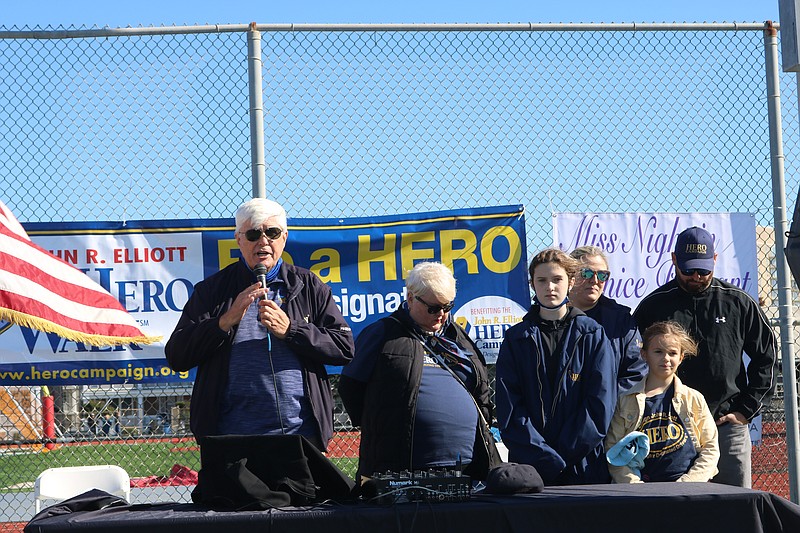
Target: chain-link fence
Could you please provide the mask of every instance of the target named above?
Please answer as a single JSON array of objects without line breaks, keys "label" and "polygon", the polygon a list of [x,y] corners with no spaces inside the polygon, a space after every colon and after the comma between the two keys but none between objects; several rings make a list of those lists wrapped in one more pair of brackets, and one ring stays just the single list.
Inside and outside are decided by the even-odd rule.
[{"label": "chain-link fence", "polygon": [[[707,25],[642,28],[550,26],[547,31],[498,28],[339,28],[260,28],[263,66],[265,173],[267,196],[280,201],[294,217],[344,217],[513,204],[525,205],[529,253],[552,244],[552,212],[752,212],[759,228],[760,294],[765,311],[777,317],[764,36],[759,26]],[[23,222],[228,217],[251,193],[247,27],[178,30],[0,32],[0,179],[4,201]],[[101,386],[0,388],[0,503],[6,521],[24,521],[33,514],[32,483],[45,467],[109,462],[123,466],[134,480],[133,501],[188,500],[200,456],[186,424],[190,391],[181,386]],[[781,390],[764,418],[763,442],[754,450],[754,486],[788,496],[787,453]],[[781,75],[787,189],[791,208],[798,185],[793,158],[799,136],[795,76]],[[328,453],[343,469],[354,474],[359,438],[337,403],[336,437]],[[56,443],[46,444],[25,426],[41,427],[41,405],[46,391],[55,399]]]}]

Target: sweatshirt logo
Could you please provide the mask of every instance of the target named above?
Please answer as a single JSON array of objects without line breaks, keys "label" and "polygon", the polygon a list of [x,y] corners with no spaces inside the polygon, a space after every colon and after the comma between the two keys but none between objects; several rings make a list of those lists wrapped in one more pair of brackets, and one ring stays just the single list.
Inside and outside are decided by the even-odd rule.
[{"label": "sweatshirt logo", "polygon": [[726,317],[724,316],[720,317],[715,317],[715,321],[717,324],[722,323],[726,323]]}]

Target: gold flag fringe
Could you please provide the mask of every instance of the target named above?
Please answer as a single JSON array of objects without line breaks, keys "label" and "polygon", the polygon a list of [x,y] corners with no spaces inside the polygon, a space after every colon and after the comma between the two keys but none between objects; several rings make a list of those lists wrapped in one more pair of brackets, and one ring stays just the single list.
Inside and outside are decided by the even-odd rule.
[{"label": "gold flag fringe", "polygon": [[21,326],[49,333],[53,333],[63,338],[71,341],[98,347],[109,346],[115,346],[132,343],[145,345],[162,341],[163,336],[149,336],[141,335],[133,337],[99,335],[101,334],[89,334],[73,330],[41,318],[17,311],[4,308],[0,308],[0,319],[8,321]]}]

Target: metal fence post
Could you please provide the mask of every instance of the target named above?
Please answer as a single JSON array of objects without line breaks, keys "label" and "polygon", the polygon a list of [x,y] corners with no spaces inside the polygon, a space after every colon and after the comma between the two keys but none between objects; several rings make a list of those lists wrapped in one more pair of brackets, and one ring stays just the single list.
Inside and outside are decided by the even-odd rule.
[{"label": "metal fence post", "polygon": [[252,22],[247,33],[248,45],[248,57],[250,120],[251,159],[252,183],[252,197],[266,198],[265,179],[264,134],[262,76],[263,63],[261,57],[261,34],[256,28],[256,22]]},{"label": "metal fence post", "polygon": [[785,241],[788,224],[786,217],[786,202],[780,96],[777,30],[768,20],[764,34],[765,58],[768,105],[770,149],[774,212],[776,272],[778,289],[782,368],[784,395],[784,405],[786,429],[790,494],[791,501],[798,504],[798,462],[799,452],[797,394],[797,388],[795,376],[794,339],[792,324],[794,314],[791,291],[791,282],[783,251],[786,245]]}]

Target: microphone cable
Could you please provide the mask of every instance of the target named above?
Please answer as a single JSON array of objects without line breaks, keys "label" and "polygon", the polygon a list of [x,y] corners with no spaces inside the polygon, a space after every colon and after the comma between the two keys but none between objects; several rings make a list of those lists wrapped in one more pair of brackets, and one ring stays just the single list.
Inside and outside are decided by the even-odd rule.
[{"label": "microphone cable", "polygon": [[[264,326],[267,330],[268,354],[274,389],[276,410],[281,431],[284,436],[286,433],[280,405],[280,391],[278,386],[272,354],[272,337],[268,327]],[[268,295],[270,291],[268,287],[267,274],[267,268],[263,264],[259,263],[253,269],[257,279],[265,290],[265,294],[261,296],[260,300],[266,300],[271,299]]]},{"label": "microphone cable", "polygon": [[272,343],[271,334],[267,328],[268,356],[272,377],[275,396],[275,402],[278,419],[281,430],[281,434],[285,435],[286,433],[282,416],[282,413],[280,405],[280,393],[276,376],[272,354]]}]

